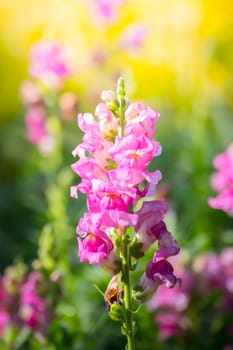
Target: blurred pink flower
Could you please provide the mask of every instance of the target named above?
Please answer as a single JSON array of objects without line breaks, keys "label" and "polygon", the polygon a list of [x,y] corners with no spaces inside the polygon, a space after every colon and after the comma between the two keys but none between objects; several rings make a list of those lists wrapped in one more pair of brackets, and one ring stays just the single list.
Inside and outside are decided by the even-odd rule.
[{"label": "blurred pink flower", "polygon": [[225,211],[229,216],[233,216],[233,144],[230,144],[225,152],[217,155],[214,159],[214,166],[217,171],[212,175],[211,180],[211,184],[214,190],[218,192],[217,196],[215,198],[211,198],[207,201],[211,207],[215,209],[219,209]]},{"label": "blurred pink flower", "polygon": [[7,311],[3,310],[0,309],[0,337],[3,336],[5,329],[10,323],[10,317]]},{"label": "blurred pink flower", "polygon": [[54,137],[47,132],[46,123],[46,117],[45,112],[43,108],[38,106],[33,106],[29,108],[25,117],[25,121],[27,132],[27,138],[32,144],[36,145],[41,154],[46,155],[52,152],[54,148]]},{"label": "blurred pink flower", "polygon": [[27,139],[33,144],[37,145],[47,136],[46,125],[46,117],[44,109],[40,107],[33,107],[28,110],[28,111],[25,117],[25,121],[27,130]]},{"label": "blurred pink flower", "polygon": [[46,301],[39,296],[38,289],[40,282],[40,274],[36,272],[32,272],[27,279],[23,284],[21,288],[20,295],[20,308],[19,313],[24,323],[29,327],[34,329],[43,330],[47,329],[49,319],[49,315]]},{"label": "blurred pink flower", "polygon": [[56,89],[61,87],[64,81],[71,73],[71,64],[70,64],[67,50],[58,43],[51,41],[38,41],[32,48],[30,54],[31,63],[29,71],[32,76],[41,80],[48,85]]},{"label": "blurred pink flower", "polygon": [[120,43],[120,47],[125,50],[135,50],[141,48],[143,44],[148,31],[146,26],[141,24],[135,23],[133,24],[128,26],[124,31],[121,38]]},{"label": "blurred pink flower", "polygon": [[106,22],[112,22],[115,20],[118,7],[126,0],[90,0],[93,7],[94,12],[94,16],[96,16],[101,20],[105,21]]},{"label": "blurred pink flower", "polygon": [[182,330],[186,328],[188,323],[186,317],[179,313],[172,310],[168,311],[159,313],[155,316],[155,320],[159,327],[159,339],[164,340],[174,336],[177,336]]},{"label": "blurred pink flower", "polygon": [[209,292],[214,289],[222,289],[224,285],[224,277],[220,260],[218,255],[214,253],[203,253],[196,257],[193,264],[193,268],[195,272],[199,277],[199,284],[200,288],[206,292]]}]

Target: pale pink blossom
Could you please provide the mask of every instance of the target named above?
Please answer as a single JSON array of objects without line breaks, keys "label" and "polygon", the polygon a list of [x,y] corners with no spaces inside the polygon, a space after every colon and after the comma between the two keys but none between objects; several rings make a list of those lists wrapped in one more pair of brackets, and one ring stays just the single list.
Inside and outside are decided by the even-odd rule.
[{"label": "pale pink blossom", "polygon": [[100,130],[99,124],[94,118],[92,114],[88,113],[78,114],[78,124],[80,129],[85,133],[83,137],[83,142],[76,147],[72,152],[73,156],[79,156],[80,158],[85,157],[87,152],[94,157],[99,164],[103,167],[107,165],[108,151],[111,146],[112,146],[112,142],[105,139]]},{"label": "pale pink blossom", "polygon": [[153,138],[155,134],[155,123],[159,117],[161,115],[160,114],[149,107],[145,108],[139,103],[130,104],[126,111],[126,118],[127,122],[125,130],[125,134],[126,136],[132,134],[136,136],[134,137],[139,137],[143,134],[149,138]]},{"label": "pale pink blossom", "polygon": [[95,116],[97,116],[99,120],[99,129],[101,134],[106,138],[111,140],[111,139],[115,140],[114,139],[118,132],[118,128],[119,128],[117,120],[114,116],[113,114],[108,108],[105,103],[101,103],[97,105],[95,112]]}]

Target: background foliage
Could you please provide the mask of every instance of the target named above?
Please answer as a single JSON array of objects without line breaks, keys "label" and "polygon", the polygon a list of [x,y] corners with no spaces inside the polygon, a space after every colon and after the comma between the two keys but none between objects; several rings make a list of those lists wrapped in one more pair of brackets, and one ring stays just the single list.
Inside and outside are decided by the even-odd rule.
[{"label": "background foliage", "polygon": [[[104,291],[108,278],[100,269],[79,264],[76,251],[75,225],[85,208],[82,200],[77,202],[69,198],[69,187],[73,180],[70,165],[73,161],[71,152],[82,138],[74,119],[63,126],[63,162],[59,168],[60,177],[56,178],[51,194],[47,193],[47,182],[40,154],[25,140],[24,110],[18,94],[20,83],[28,77],[28,52],[33,43],[41,39],[57,40],[71,49],[74,65],[74,75],[67,80],[63,91],[74,91],[77,95],[79,112],[93,112],[102,90],[115,88],[116,79],[120,75],[124,76],[128,95],[133,102],[138,99],[160,111],[161,117],[157,125],[157,138],[163,146],[163,153],[155,162],[154,166],[163,172],[161,191],[165,189],[170,209],[167,220],[168,225],[191,262],[200,252],[213,251],[218,252],[233,244],[233,221],[224,213],[208,208],[207,199],[213,195],[209,180],[213,171],[212,160],[215,154],[223,151],[232,140],[233,120],[233,78],[232,42],[233,36],[232,1],[186,0],[171,1],[127,0],[120,5],[113,20],[108,23],[94,13],[92,1],[72,0],[67,1],[49,0],[0,0],[0,55],[1,59],[0,114],[0,193],[1,226],[0,231],[0,268],[2,273],[7,266],[21,259],[29,266],[36,259],[40,240],[45,239],[43,256],[50,255],[49,238],[44,232],[47,222],[52,223],[58,254],[52,264],[64,275],[62,286],[64,294],[57,306],[58,317],[51,325],[45,349],[60,349],[63,343],[66,349],[121,349],[124,345],[118,327],[108,318],[101,295],[92,287],[95,283]],[[156,326],[153,321],[153,316],[142,309],[138,317],[138,349],[185,349],[186,340],[172,340],[166,343],[155,342]],[[146,36],[139,47],[122,47],[122,39],[125,29],[136,23],[146,28]],[[203,343],[206,334],[198,330],[199,344],[206,349],[219,349],[225,345],[223,338],[221,344]],[[22,349],[41,349],[41,344],[36,340],[27,345],[27,341],[22,340]],[[46,270],[52,270],[46,261]],[[206,304],[199,307],[205,311]],[[58,206],[62,202],[64,207]]]}]

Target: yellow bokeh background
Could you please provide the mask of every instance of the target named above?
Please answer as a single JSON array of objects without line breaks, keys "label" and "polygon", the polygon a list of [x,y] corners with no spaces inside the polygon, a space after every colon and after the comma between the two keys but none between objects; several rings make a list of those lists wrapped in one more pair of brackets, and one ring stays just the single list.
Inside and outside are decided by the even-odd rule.
[{"label": "yellow bokeh background", "polygon": [[[28,58],[29,50],[33,43],[41,39],[48,39],[60,41],[72,50],[75,67],[75,74],[69,84],[77,91],[86,104],[89,96],[104,88],[112,87],[113,77],[119,73],[124,75],[128,84],[129,93],[135,97],[177,105],[182,106],[184,100],[190,104],[191,99],[205,104],[212,100],[217,99],[232,107],[232,90],[233,80],[232,75],[233,61],[232,57],[233,31],[233,0],[212,1],[206,0],[125,0],[118,9],[114,19],[110,24],[100,20],[93,12],[91,0],[0,0],[0,52],[1,58],[0,113],[1,123],[15,116],[20,105],[18,94],[18,88],[21,80],[27,78]],[[119,45],[120,39],[126,27],[134,23],[138,23],[147,26],[147,35],[142,47],[136,51],[122,50]],[[104,52],[107,58],[103,66],[91,64],[90,56],[93,52]]]}]

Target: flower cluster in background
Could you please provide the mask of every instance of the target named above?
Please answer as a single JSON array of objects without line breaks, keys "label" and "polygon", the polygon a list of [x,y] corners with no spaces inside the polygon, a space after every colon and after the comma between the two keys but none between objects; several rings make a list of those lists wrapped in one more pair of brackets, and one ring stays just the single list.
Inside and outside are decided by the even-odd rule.
[{"label": "flower cluster in background", "polygon": [[[221,349],[231,349],[231,345],[233,341],[233,325],[232,321],[233,303],[233,249],[230,247],[222,250],[219,254],[211,252],[207,252],[199,255],[189,264],[182,262],[181,257],[175,258],[173,262],[176,270],[182,278],[182,285],[169,289],[165,288],[161,286],[148,302],[147,307],[150,312],[154,312],[155,316],[155,322],[159,330],[158,334],[161,340],[177,339],[188,338],[199,332],[202,322],[205,323],[206,337],[213,337],[213,346],[216,346],[217,337],[222,338],[216,334],[224,334],[224,344]],[[208,318],[210,311],[214,318]],[[196,317],[199,317],[198,323]],[[197,310],[193,313],[194,308]]]},{"label": "flower cluster in background", "polygon": [[20,92],[21,98],[26,108],[25,121],[28,141],[37,147],[41,154],[46,155],[53,153],[57,141],[52,121],[50,122],[51,117],[57,116],[66,121],[70,121],[74,116],[77,109],[77,96],[72,92],[61,93],[65,80],[73,73],[71,60],[67,50],[60,43],[43,40],[37,43],[32,48],[30,54],[30,63],[29,72],[32,78],[23,82],[20,87]]},{"label": "flower cluster in background", "polygon": [[[59,281],[52,277],[56,274],[51,275],[51,278],[45,278],[41,272],[36,270],[29,272],[26,271],[26,267],[22,264],[17,264],[14,266],[8,267],[0,280],[0,336],[4,336],[8,329],[22,329],[26,328],[31,330],[39,339],[43,340],[47,333],[50,322],[52,321],[56,297],[55,295],[60,293]],[[54,295],[51,294],[52,290]]]},{"label": "flower cluster in background", "polygon": [[222,153],[215,156],[213,163],[216,170],[216,172],[212,175],[211,180],[211,184],[214,190],[219,194],[214,198],[210,198],[208,202],[212,208],[222,210],[226,212],[229,216],[233,216],[233,144],[230,144],[225,152]]}]

